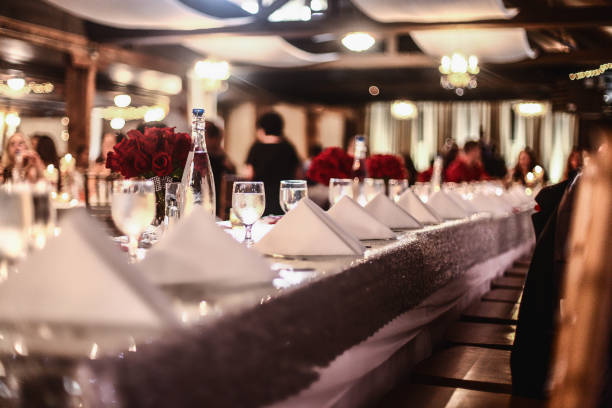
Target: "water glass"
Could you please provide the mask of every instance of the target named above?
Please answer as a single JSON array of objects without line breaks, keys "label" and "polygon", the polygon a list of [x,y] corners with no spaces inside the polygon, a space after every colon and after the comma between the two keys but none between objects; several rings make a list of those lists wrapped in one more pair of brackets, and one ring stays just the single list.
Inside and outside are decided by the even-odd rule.
[{"label": "water glass", "polygon": [[388,197],[392,200],[397,203],[400,197],[403,193],[405,191],[409,188],[408,180],[404,179],[390,179],[388,182]]},{"label": "water glass", "polygon": [[0,282],[4,280],[8,275],[9,265],[20,258],[26,255],[30,239],[32,220],[33,214],[31,192],[29,186],[21,184],[7,184],[0,186]]},{"label": "water glass", "polygon": [[244,241],[247,247],[251,247],[254,243],[252,239],[252,226],[262,216],[265,209],[265,194],[263,182],[234,182],[233,187],[232,204],[232,208],[235,214],[245,226],[245,237]]},{"label": "water glass", "polygon": [[383,179],[365,178],[363,182],[363,191],[362,191],[366,201],[366,203],[373,199],[377,194],[381,193],[385,194],[385,183]]},{"label": "water glass", "polygon": [[354,197],[353,192],[353,179],[343,179],[331,178],[329,185],[329,201],[331,206],[338,202],[343,196]]},{"label": "water glass", "polygon": [[286,213],[295,208],[300,200],[308,196],[306,180],[282,180],[280,184],[280,193],[279,198],[281,209]]},{"label": "water glass", "polygon": [[166,228],[167,228],[175,224],[181,216],[180,211],[180,204],[183,199],[183,191],[184,191],[182,183],[178,182],[170,182],[166,183],[165,196],[165,214],[164,223]]},{"label": "water glass", "polygon": [[112,199],[111,210],[112,218],[118,229],[127,235],[128,239],[128,245],[129,259],[130,263],[135,263],[137,259],[138,240],[140,236],[154,220],[156,207],[155,198],[154,183],[149,180],[119,180],[112,183]]}]

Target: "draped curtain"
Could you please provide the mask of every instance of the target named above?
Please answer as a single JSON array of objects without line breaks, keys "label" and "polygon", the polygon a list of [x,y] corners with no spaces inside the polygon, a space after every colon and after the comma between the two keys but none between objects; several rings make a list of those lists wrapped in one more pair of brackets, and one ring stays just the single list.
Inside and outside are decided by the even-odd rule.
[{"label": "draped curtain", "polygon": [[575,115],[561,112],[552,112],[550,104],[545,103],[546,114],[538,117],[525,117],[515,114],[513,106],[517,101],[504,101],[500,102],[417,102],[418,114],[414,119],[398,120],[391,115],[391,102],[379,102],[369,105],[367,112],[367,128],[371,153],[393,153],[410,156],[419,172],[425,170],[447,138],[452,138],[461,147],[466,141],[480,139],[496,146],[505,160],[508,167],[514,166],[521,150],[528,146],[532,148],[553,182],[560,180],[564,171],[565,161],[572,147],[577,142],[577,123]]}]

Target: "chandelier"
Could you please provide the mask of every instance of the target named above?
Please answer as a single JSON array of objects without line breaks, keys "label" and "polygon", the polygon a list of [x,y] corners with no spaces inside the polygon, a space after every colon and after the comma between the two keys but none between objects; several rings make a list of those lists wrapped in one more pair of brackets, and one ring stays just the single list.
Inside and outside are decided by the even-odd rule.
[{"label": "chandelier", "polygon": [[53,92],[54,88],[53,84],[49,82],[42,83],[32,82],[34,81],[28,82],[23,78],[19,77],[16,77],[5,80],[7,81],[0,80],[0,95],[10,98],[19,98],[31,93],[38,94],[47,94]]},{"label": "chandelier", "polygon": [[438,68],[442,75],[440,81],[441,86],[445,89],[452,90],[454,89],[456,94],[460,96],[464,94],[464,89],[472,89],[477,87],[477,83],[476,76],[479,72],[478,59],[475,55],[471,55],[467,58],[463,55],[459,53],[453,53],[450,57],[446,55],[441,58],[441,64]]}]

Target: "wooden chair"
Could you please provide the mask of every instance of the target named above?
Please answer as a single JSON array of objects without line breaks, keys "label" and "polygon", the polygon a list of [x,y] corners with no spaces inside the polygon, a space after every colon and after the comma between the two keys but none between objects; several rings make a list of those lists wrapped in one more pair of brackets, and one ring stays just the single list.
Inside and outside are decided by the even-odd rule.
[{"label": "wooden chair", "polygon": [[523,278],[502,276],[495,279],[491,282],[491,289],[509,289],[522,290],[524,285],[525,279]]},{"label": "wooden chair", "polygon": [[482,323],[459,321],[452,325],[447,332],[445,338],[448,342],[458,345],[466,345],[490,348],[497,348],[506,350],[510,350],[514,341],[515,329],[514,325],[504,324],[494,324]]},{"label": "wooden chair", "polygon": [[522,291],[518,289],[494,289],[483,295],[482,300],[485,301],[495,301],[499,302],[520,303],[520,299],[522,294]]},{"label": "wooden chair", "polygon": [[475,302],[462,313],[462,320],[485,323],[506,324],[516,324],[518,318],[519,304],[515,303],[490,301],[481,301],[479,300]]}]

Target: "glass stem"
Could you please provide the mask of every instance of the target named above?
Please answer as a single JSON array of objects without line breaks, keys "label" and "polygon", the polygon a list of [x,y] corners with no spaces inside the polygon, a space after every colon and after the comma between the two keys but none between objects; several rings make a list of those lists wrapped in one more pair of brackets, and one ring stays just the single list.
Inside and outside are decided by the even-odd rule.
[{"label": "glass stem", "polygon": [[253,243],[252,236],[252,224],[248,225],[245,225],[245,239],[244,241],[246,245],[250,247]]},{"label": "glass stem", "polygon": [[138,236],[128,236],[128,241],[127,245],[128,249],[129,261],[130,264],[133,264],[137,262],[137,256],[138,240]]}]

